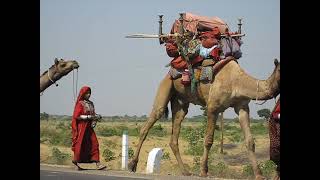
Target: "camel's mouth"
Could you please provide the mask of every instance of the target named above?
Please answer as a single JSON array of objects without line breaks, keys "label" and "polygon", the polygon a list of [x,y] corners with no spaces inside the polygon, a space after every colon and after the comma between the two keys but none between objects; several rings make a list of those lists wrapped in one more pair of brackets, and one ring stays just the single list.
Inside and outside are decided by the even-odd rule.
[{"label": "camel's mouth", "polygon": [[76,62],[73,66],[73,69],[78,69],[79,68],[79,64],[77,63]]}]

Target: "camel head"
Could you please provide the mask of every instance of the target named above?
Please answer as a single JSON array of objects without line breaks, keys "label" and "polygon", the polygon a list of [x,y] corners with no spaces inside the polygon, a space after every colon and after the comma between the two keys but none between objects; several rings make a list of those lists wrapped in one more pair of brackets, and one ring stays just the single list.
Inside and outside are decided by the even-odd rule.
[{"label": "camel head", "polygon": [[64,76],[70,72],[74,69],[78,69],[79,67],[79,65],[77,61],[73,60],[66,60],[62,59],[58,60],[58,58],[55,58],[54,63],[52,70],[55,74],[55,76]]},{"label": "camel head", "polygon": [[273,72],[271,82],[272,82],[271,85],[271,89],[272,89],[274,93],[273,92],[273,97],[276,97],[280,92],[280,61],[279,63],[278,59],[276,59],[274,60],[275,68]]}]

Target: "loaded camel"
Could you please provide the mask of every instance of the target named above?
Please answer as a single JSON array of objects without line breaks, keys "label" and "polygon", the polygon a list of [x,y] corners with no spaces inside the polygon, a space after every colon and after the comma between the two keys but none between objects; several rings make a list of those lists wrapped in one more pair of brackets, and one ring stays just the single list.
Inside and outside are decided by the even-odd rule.
[{"label": "loaded camel", "polygon": [[248,153],[248,157],[253,168],[256,179],[263,179],[262,173],[258,166],[255,153],[255,144],[250,130],[249,107],[248,103],[252,100],[268,100],[277,96],[280,92],[280,63],[276,58],[274,61],[275,67],[270,77],[265,80],[259,80],[249,75],[241,68],[237,62],[232,60],[223,67],[214,77],[212,83],[200,83],[197,87],[197,92],[194,94],[191,93],[190,86],[185,86],[181,84],[181,77],[175,80],[171,80],[168,74],[161,82],[154,100],[153,107],[148,119],[141,128],[139,141],[133,157],[128,166],[129,170],[135,172],[139,158],[140,151],[143,143],[150,129],[162,116],[166,111],[167,106],[170,100],[172,115],[172,133],[170,142],[170,146],[177,160],[180,169],[183,175],[191,175],[184,166],[180,154],[178,140],[182,122],[188,111],[189,104],[191,103],[207,107],[207,126],[204,144],[204,150],[200,166],[200,176],[206,177],[208,172],[208,154],[213,142],[214,131],[219,112],[224,112],[227,108],[232,107],[235,111],[239,118],[240,125],[243,132],[246,146]]}]

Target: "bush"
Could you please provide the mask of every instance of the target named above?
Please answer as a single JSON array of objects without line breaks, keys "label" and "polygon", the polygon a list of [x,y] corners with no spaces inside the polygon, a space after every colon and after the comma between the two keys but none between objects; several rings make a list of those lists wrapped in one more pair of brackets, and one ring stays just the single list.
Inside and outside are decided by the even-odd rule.
[{"label": "bush", "polygon": [[218,164],[213,166],[212,169],[213,174],[214,174],[220,177],[225,176],[228,174],[228,166],[223,163],[225,162],[219,162]]},{"label": "bush", "polygon": [[40,142],[44,143],[48,143],[51,145],[59,145],[69,147],[71,146],[72,142],[71,127],[66,124],[62,122],[60,122],[57,126],[53,127],[42,127],[40,130]]},{"label": "bush", "polygon": [[249,164],[247,166],[246,164],[243,168],[242,173],[245,177],[250,177],[254,176],[254,174],[252,166]]},{"label": "bush", "polygon": [[115,159],[115,155],[114,157],[115,153],[108,149],[106,149],[104,150],[102,155],[106,162],[110,161]]},{"label": "bush", "polygon": [[123,131],[127,131],[129,136],[139,136],[139,129],[137,128],[129,128],[125,126],[119,126],[111,128],[104,126],[103,126],[96,129],[97,135],[104,136],[104,137],[117,136],[121,136],[123,135]]},{"label": "bush", "polygon": [[160,159],[165,160],[170,160],[170,153],[168,152],[164,152],[162,158]]},{"label": "bush", "polygon": [[122,134],[121,135],[119,131],[116,131],[118,130],[114,128],[110,128],[103,126],[105,127],[101,127],[97,128],[96,132],[97,134],[98,135],[106,137],[115,136],[121,136]]},{"label": "bush", "polygon": [[134,152],[134,150],[130,147],[129,146],[128,153],[129,159],[133,158]]},{"label": "bush", "polygon": [[276,165],[273,161],[269,160],[267,160],[267,161],[259,163],[259,167],[261,170],[263,176],[271,178],[269,177],[271,177],[275,174],[273,173],[276,173]]},{"label": "bush", "polygon": [[131,136],[138,136],[139,138],[140,134],[139,135],[140,131],[140,127],[136,127],[138,128],[128,129],[128,135]]},{"label": "bush", "polygon": [[193,159],[193,164],[192,171],[197,174],[199,174],[200,170],[200,156],[194,156]]},{"label": "bush", "polygon": [[203,142],[204,136],[200,129],[199,128],[197,129],[191,129],[191,130],[187,135],[187,140],[189,145],[186,151],[185,152],[186,154],[196,156],[201,156],[203,153],[204,148],[203,146]]},{"label": "bush", "polygon": [[167,134],[166,130],[160,125],[162,124],[159,124],[154,126],[150,129],[149,133],[151,136],[155,136],[162,137],[166,136]]},{"label": "bush", "polygon": [[52,154],[51,158],[50,158],[53,163],[58,164],[64,164],[66,160],[67,160],[72,156],[68,155],[70,154],[62,153],[58,148],[54,147],[52,149]]}]

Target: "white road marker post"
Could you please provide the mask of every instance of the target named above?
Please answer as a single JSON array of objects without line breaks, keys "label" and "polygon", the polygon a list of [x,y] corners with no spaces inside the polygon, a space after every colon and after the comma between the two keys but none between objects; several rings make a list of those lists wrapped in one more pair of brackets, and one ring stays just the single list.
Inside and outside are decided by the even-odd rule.
[{"label": "white road marker post", "polygon": [[128,168],[128,132],[126,129],[123,133],[122,140],[122,170],[127,170]]},{"label": "white road marker post", "polygon": [[162,148],[156,148],[152,149],[149,153],[147,163],[146,173],[148,174],[153,173],[160,173],[160,163],[163,153],[163,152]]}]

